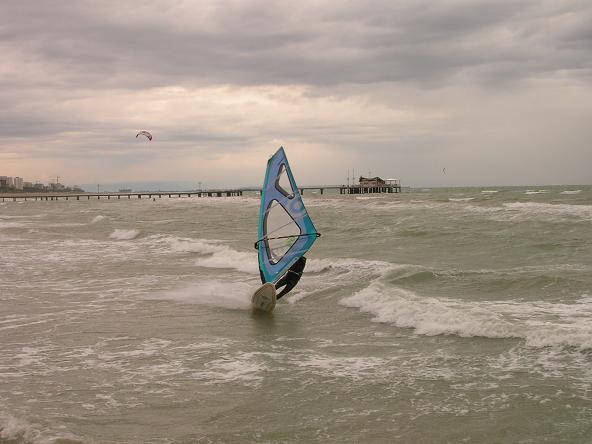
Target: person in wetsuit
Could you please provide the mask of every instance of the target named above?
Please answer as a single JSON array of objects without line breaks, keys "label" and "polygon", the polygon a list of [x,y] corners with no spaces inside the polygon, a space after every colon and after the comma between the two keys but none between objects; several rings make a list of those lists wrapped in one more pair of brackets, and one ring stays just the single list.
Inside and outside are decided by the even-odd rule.
[{"label": "person in wetsuit", "polygon": [[[302,275],[306,263],[306,259],[303,255],[291,266],[283,277],[279,279],[275,285],[276,291],[278,291],[281,287],[285,287],[277,293],[276,298],[279,299],[290,291],[296,286],[300,279]],[[262,272],[260,269],[261,282],[265,283],[266,282]]]},{"label": "person in wetsuit", "polygon": [[306,258],[302,256],[291,266],[287,272],[283,277],[279,279],[275,285],[276,291],[283,287],[284,287],[278,294],[277,292],[276,298],[279,299],[286,294],[297,285],[302,275],[306,262]]}]

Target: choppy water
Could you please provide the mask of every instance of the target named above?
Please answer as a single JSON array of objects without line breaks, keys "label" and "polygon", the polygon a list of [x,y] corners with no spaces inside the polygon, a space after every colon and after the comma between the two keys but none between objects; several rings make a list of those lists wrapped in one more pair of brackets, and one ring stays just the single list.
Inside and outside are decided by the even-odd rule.
[{"label": "choppy water", "polygon": [[414,190],[397,195],[350,196],[305,194],[305,202],[322,236],[308,255],[307,271],[297,289],[279,303],[272,317],[251,312],[248,298],[259,282],[254,248],[258,197],[224,198],[0,203],[0,443],[82,442],[86,443],[285,442],[590,442],[592,434],[592,187],[563,187]]}]

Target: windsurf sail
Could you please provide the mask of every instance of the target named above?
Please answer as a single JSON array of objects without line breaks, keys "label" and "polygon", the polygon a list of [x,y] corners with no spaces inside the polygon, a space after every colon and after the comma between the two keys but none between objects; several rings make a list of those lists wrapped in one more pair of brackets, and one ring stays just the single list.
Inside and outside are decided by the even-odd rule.
[{"label": "windsurf sail", "polygon": [[259,266],[263,283],[274,283],[301,257],[311,248],[319,234],[306,210],[286,157],[283,147],[280,147],[276,153],[269,159],[262,190],[259,218],[258,239],[254,246],[258,249]]}]

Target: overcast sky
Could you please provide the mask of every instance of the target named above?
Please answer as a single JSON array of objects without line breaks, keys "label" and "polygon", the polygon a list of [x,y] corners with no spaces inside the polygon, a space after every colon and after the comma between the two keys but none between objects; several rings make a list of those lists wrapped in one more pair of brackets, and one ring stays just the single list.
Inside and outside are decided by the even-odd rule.
[{"label": "overcast sky", "polygon": [[[592,184],[592,4],[589,0],[351,1],[314,1],[282,2],[262,0],[223,1],[219,0],[15,1],[3,0],[0,11],[0,174],[45,182],[59,174],[65,184],[135,181],[180,181],[229,186],[261,184],[267,159],[281,144],[285,147],[296,178],[300,184],[346,183],[348,172],[402,178],[403,185],[418,186],[548,184]],[[139,130],[150,130],[154,136],[153,142],[134,138]]]}]

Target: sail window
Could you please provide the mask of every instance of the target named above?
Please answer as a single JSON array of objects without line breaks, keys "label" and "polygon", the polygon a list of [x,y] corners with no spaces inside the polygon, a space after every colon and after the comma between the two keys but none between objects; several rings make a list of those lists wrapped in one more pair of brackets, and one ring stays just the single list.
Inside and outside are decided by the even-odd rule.
[{"label": "sail window", "polygon": [[290,199],[294,197],[295,194],[290,181],[285,164],[282,163],[280,167],[279,173],[278,177],[276,181],[276,188],[285,196]]},{"label": "sail window", "polygon": [[266,212],[264,224],[264,236],[267,255],[270,263],[275,265],[283,258],[298,239],[301,233],[301,229],[279,201],[273,199],[270,203]]}]

